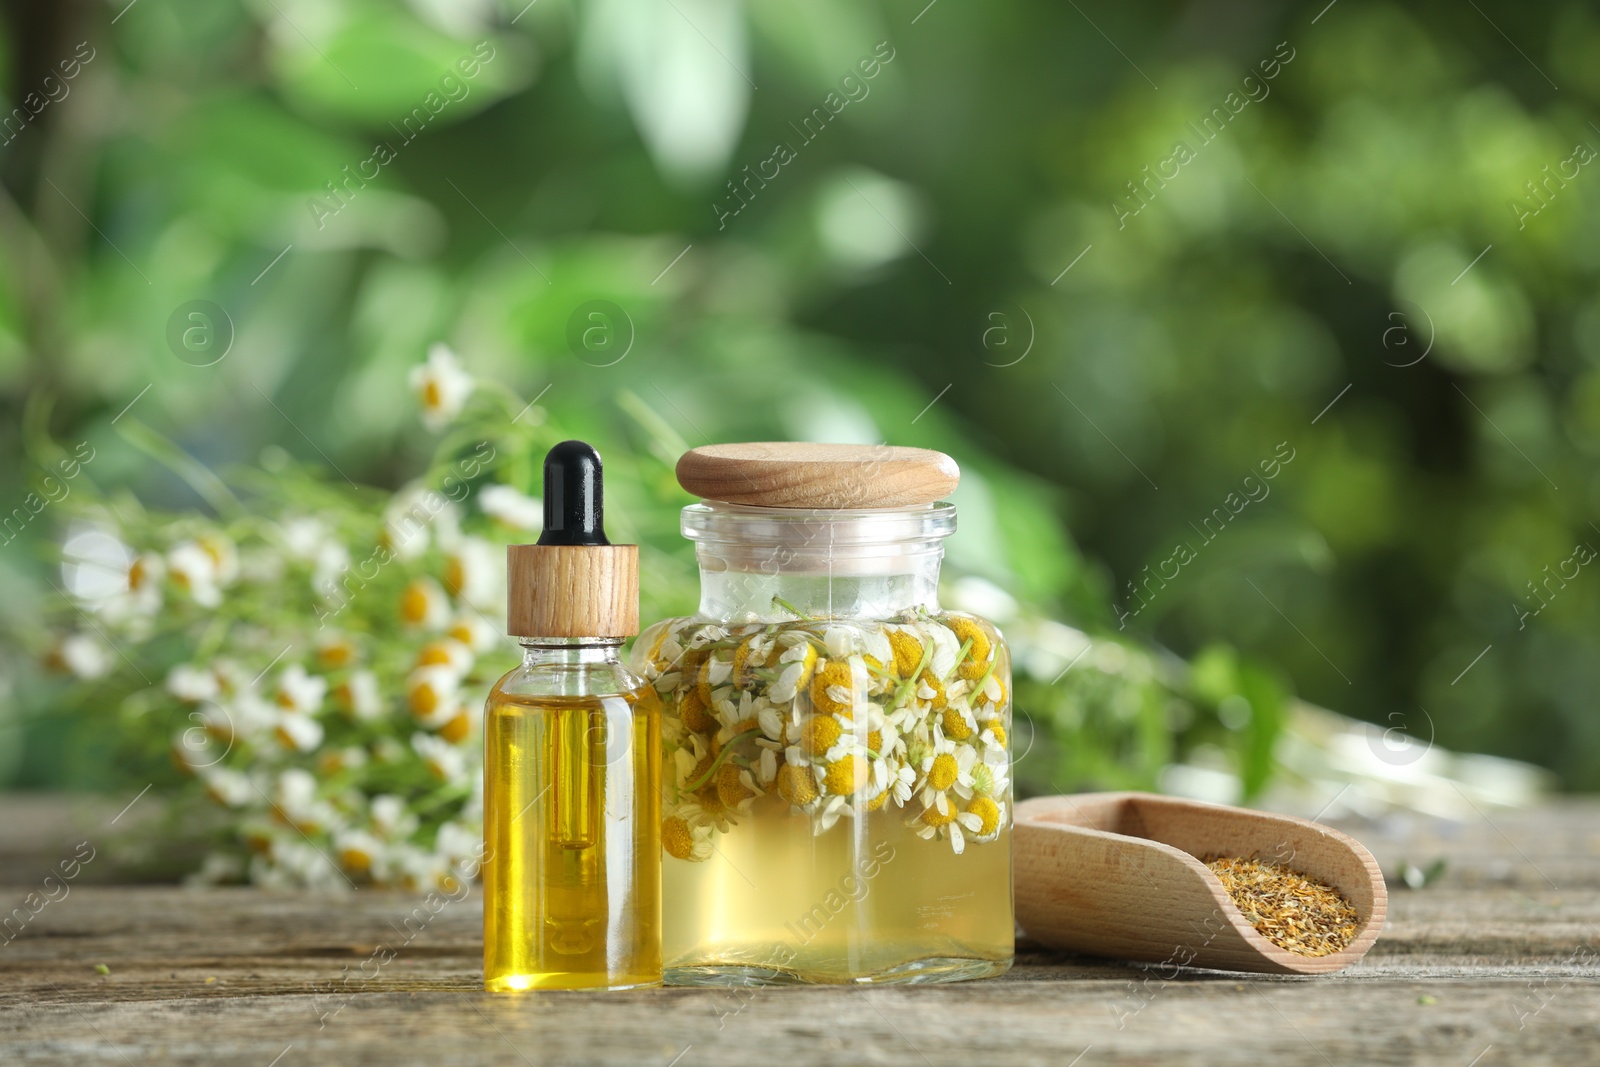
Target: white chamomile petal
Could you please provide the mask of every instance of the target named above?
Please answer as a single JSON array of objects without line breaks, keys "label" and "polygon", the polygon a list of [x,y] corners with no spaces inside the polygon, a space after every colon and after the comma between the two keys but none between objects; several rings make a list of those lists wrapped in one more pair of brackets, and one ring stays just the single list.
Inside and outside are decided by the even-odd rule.
[{"label": "white chamomile petal", "polygon": [[890,664],[894,658],[892,646],[886,631],[882,629],[877,629],[866,635],[866,651],[881,663]]},{"label": "white chamomile petal", "polygon": [[824,631],[823,642],[832,658],[842,659],[860,651],[863,646],[859,633],[852,628],[841,626],[829,626]]}]

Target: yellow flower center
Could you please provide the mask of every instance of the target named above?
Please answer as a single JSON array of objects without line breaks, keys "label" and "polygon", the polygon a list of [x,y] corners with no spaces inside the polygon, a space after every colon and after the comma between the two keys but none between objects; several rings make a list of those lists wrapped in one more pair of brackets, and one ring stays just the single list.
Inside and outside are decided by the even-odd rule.
[{"label": "yellow flower center", "polygon": [[698,783],[701,789],[706,783],[701,782],[709,773],[718,751],[714,748],[700,759],[688,776],[687,784],[694,786]]},{"label": "yellow flower center", "polygon": [[409,699],[412,711],[419,716],[426,716],[436,711],[442,702],[439,694],[430,682],[422,682],[412,689]]},{"label": "yellow flower center", "polygon": [[400,608],[402,619],[406,622],[414,624],[422,622],[428,615],[429,598],[425,587],[418,583],[413,583],[407,587],[402,596]]},{"label": "yellow flower center", "polygon": [[869,751],[876,753],[881,751],[883,741],[881,730],[873,730],[868,732],[866,744]]},{"label": "yellow flower center", "polygon": [[737,689],[748,689],[755,681],[754,676],[748,673],[749,663],[754,637],[746,639],[737,646],[733,655],[731,676]]},{"label": "yellow flower center", "polygon": [[439,735],[447,741],[454,744],[459,743],[467,737],[470,731],[470,719],[464,708],[440,728]]},{"label": "yellow flower center", "polygon": [[964,643],[970,641],[971,645],[967,655],[958,668],[958,676],[970,680],[977,680],[987,671],[991,648],[990,640],[980,624],[973,619],[962,617],[951,617],[946,620],[947,627]]},{"label": "yellow flower center", "polygon": [[981,826],[979,830],[979,836],[987,836],[995,832],[999,824],[1000,815],[998,806],[994,800],[985,796],[978,796],[973,799],[966,809],[968,813],[977,815],[981,820]]},{"label": "yellow flower center", "polygon": [[343,640],[336,640],[321,647],[318,652],[319,658],[324,665],[330,667],[337,667],[347,665],[354,657],[355,650],[350,642]]},{"label": "yellow flower center", "polygon": [[142,558],[134,560],[128,571],[128,579],[130,590],[137,591],[143,587],[148,577],[148,570]]},{"label": "yellow flower center", "polygon": [[952,822],[955,816],[955,810],[952,805],[947,812],[941,813],[936,805],[926,808],[923,812],[921,818],[925,825],[932,827],[938,827],[946,825]]},{"label": "yellow flower center", "polygon": [[716,786],[718,798],[725,807],[734,807],[745,799],[754,795],[743,783],[740,778],[741,768],[730,761],[719,768],[716,778]]},{"label": "yellow flower center", "polygon": [[214,566],[220,569],[224,561],[221,545],[213,539],[208,537],[203,537],[198,540],[199,546],[211,560]]},{"label": "yellow flower center", "polygon": [[670,855],[678,859],[687,860],[692,856],[693,838],[687,821],[680,817],[675,816],[664,819],[661,829],[662,848]]},{"label": "yellow flower center", "polygon": [[940,753],[934,760],[929,773],[928,783],[934,790],[943,791],[949,789],[956,782],[959,772],[959,766],[954,756],[948,753]]},{"label": "yellow flower center", "polygon": [[802,665],[795,684],[797,691],[803,690],[811,681],[817,664],[818,656],[815,648],[808,643],[803,646],[803,653],[798,661],[792,660],[779,664],[779,658],[787,651],[780,645],[775,644],[772,652],[768,658],[767,666],[787,670],[796,662]]},{"label": "yellow flower center", "polygon": [[847,716],[852,712],[852,702],[842,702],[829,695],[828,690],[833,687],[841,687],[852,693],[854,689],[853,673],[848,662],[837,660],[831,660],[815,673],[811,686],[812,701],[817,711],[824,713],[841,713]]},{"label": "yellow flower center", "polygon": [[419,667],[431,665],[448,665],[452,662],[449,648],[441,642],[431,642],[420,649],[415,665]]},{"label": "yellow flower center", "polygon": [[680,717],[686,728],[693,732],[704,733],[712,731],[717,727],[717,723],[694,688],[684,692],[680,705]]},{"label": "yellow flower center", "polygon": [[847,755],[828,765],[824,784],[828,792],[837,795],[849,795],[858,792],[866,783],[868,772],[866,762],[853,755]]},{"label": "yellow flower center", "polygon": [[711,815],[717,815],[725,811],[725,806],[718,795],[717,784],[713,781],[700,789],[695,795],[696,798],[705,812]]},{"label": "yellow flower center", "polygon": [[710,655],[710,649],[702,648],[686,648],[680,658],[680,662],[683,675],[687,678],[695,674]]},{"label": "yellow flower center", "polygon": [[956,708],[947,706],[943,713],[941,723],[943,731],[946,737],[957,740],[963,740],[971,736],[972,730],[962,713]]},{"label": "yellow flower center", "polygon": [[821,756],[836,744],[842,735],[842,725],[830,715],[820,714],[807,720],[802,724],[800,732],[800,747],[811,756]]},{"label": "yellow flower center", "polygon": [[890,791],[886,789],[881,792],[864,806],[864,810],[869,811],[876,811],[883,807],[889,798]]},{"label": "yellow flower center", "polygon": [[890,648],[894,648],[894,672],[902,678],[909,678],[911,673],[922,660],[922,643],[904,630],[890,630]]},{"label": "yellow flower center", "polygon": [[[974,698],[976,704],[980,706],[992,703],[998,707],[1004,703],[1006,695],[1006,689],[1004,683],[997,677],[991,675],[991,680],[997,688],[997,696],[993,701],[981,687]],[[984,683],[986,688],[988,683]]]},{"label": "yellow flower center", "polygon": [[909,633],[902,631],[891,631],[889,637],[894,659],[894,670],[899,677],[908,679],[921,662],[924,652],[921,643]]},{"label": "yellow flower center", "polygon": [[422,398],[424,406],[430,409],[437,408],[442,405],[442,391],[437,380],[430,377],[424,381],[422,392]]},{"label": "yellow flower center", "polygon": [[372,862],[372,857],[363,849],[351,847],[340,851],[340,863],[348,870],[354,872],[365,872],[369,870]]},{"label": "yellow flower center", "polygon": [[465,567],[460,557],[453,555],[447,559],[444,576],[444,584],[452,595],[460,596],[465,584]]},{"label": "yellow flower center", "polygon": [[697,693],[703,704],[709,707],[712,702],[712,687],[710,678],[712,657],[708,656],[704,661],[700,663],[697,675]]},{"label": "yellow flower center", "polygon": [[991,724],[987,727],[994,737],[996,743],[1000,748],[1005,748],[1007,743],[1007,733],[1005,728],[999,721]]},{"label": "yellow flower center", "polygon": [[447,630],[448,636],[469,647],[473,645],[473,630],[467,622],[458,622]]},{"label": "yellow flower center", "polygon": [[779,769],[777,777],[777,791],[783,799],[796,806],[803,806],[816,799],[819,794],[810,769],[785,763]]}]

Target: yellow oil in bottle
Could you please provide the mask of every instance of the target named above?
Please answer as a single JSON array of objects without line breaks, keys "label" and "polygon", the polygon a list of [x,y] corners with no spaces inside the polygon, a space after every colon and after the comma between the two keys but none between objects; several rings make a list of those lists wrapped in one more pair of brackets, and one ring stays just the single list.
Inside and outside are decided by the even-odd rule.
[{"label": "yellow oil in bottle", "polygon": [[663,949],[668,980],[675,984],[926,981],[984,977],[1009,970],[1014,948],[1009,828],[995,840],[956,855],[947,842],[923,840],[894,812],[872,812],[854,829],[815,834],[809,820],[792,816],[785,807],[757,807],[745,826],[720,838],[715,852],[703,863],[665,862],[664,888],[670,912]]},{"label": "yellow oil in bottle", "polygon": [[490,696],[485,716],[484,800],[486,857],[482,867],[485,914],[484,971],[488,991],[627,987],[660,983],[660,763],[650,757],[659,747],[659,717],[651,689],[614,695],[520,697],[497,690]]}]

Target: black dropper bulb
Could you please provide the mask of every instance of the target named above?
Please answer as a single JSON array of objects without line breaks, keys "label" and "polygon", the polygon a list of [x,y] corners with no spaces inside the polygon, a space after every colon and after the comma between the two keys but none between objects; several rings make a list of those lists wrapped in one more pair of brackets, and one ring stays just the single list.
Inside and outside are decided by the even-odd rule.
[{"label": "black dropper bulb", "polygon": [[555,445],[547,454],[543,466],[544,489],[544,530],[537,541],[539,545],[601,546],[610,544],[603,531],[603,478],[601,457],[593,447],[583,441],[569,440]]}]

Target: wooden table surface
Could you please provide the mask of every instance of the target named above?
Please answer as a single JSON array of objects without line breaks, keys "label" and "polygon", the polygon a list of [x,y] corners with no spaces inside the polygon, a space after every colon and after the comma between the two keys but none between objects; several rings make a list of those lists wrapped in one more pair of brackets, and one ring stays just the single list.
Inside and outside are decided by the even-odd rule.
[{"label": "wooden table surface", "polygon": [[[1419,891],[1391,883],[1389,925],[1361,964],[1330,978],[1278,978],[1145,968],[1049,953],[1022,942],[1014,971],[1001,979],[945,986],[489,995],[481,991],[479,896],[445,906],[387,965],[362,967],[379,944],[397,945],[418,897],[377,891],[342,895],[92,884],[93,863],[6,944],[0,933],[0,1064],[384,1065],[586,1064],[690,1067],[697,1064],[918,1064],[984,1067],[989,1064],[1436,1064],[1459,1067],[1600,1062],[1600,804],[1585,800],[1524,812],[1491,812],[1460,823],[1405,815],[1339,825],[1369,845],[1387,872],[1444,858],[1449,866],[1439,881]],[[7,909],[18,905],[85,834],[62,832],[51,849],[38,830],[45,808],[0,800],[0,889]],[[15,827],[33,827],[24,847]]]}]

